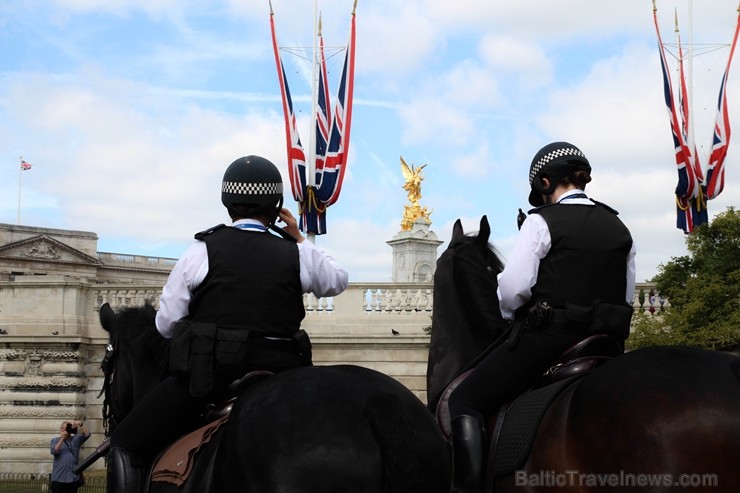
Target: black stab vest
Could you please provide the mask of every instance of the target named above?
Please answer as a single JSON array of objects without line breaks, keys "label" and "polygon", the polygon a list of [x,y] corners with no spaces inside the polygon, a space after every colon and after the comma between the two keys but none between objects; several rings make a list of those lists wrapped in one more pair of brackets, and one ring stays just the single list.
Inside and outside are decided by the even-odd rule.
[{"label": "black stab vest", "polygon": [[532,301],[545,301],[555,308],[564,308],[566,302],[589,307],[595,300],[612,303],[625,303],[627,260],[633,242],[630,232],[617,216],[617,212],[596,201],[595,205],[567,204],[552,204],[530,211],[541,215],[547,223],[553,241],[548,254],[541,260],[537,279],[532,296]]},{"label": "black stab vest", "polygon": [[201,237],[207,247],[209,267],[206,277],[194,291],[189,307],[190,318],[196,322],[212,322],[221,327],[249,330],[275,336],[293,336],[300,328],[301,322],[305,315],[300,277],[300,265],[298,248],[296,244],[266,232],[258,232],[238,229],[233,227],[222,227],[211,230]]}]

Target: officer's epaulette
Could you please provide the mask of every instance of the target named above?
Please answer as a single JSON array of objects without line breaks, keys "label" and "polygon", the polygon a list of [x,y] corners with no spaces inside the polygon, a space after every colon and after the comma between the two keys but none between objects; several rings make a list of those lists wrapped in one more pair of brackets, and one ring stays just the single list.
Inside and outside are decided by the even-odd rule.
[{"label": "officer's epaulette", "polygon": [[541,210],[558,204],[556,203],[551,203],[549,204],[545,204],[534,208],[529,210],[527,213],[528,214],[538,213]]},{"label": "officer's epaulette", "polygon": [[197,240],[202,241],[205,236],[210,234],[226,226],[225,224],[219,224],[203,231],[199,232],[194,235],[194,238]]},{"label": "officer's epaulette", "polygon": [[605,208],[609,211],[616,215],[620,214],[619,213],[618,211],[607,205],[601,202],[597,201],[593,199],[589,199],[591,200],[596,204],[597,204]]}]

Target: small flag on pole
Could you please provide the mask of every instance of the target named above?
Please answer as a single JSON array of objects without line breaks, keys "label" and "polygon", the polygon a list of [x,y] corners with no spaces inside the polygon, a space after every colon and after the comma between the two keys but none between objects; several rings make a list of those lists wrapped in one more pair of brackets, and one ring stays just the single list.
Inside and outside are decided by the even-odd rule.
[{"label": "small flag on pole", "polygon": [[24,160],[22,158],[20,164],[21,170],[30,170],[32,167],[32,165]]}]

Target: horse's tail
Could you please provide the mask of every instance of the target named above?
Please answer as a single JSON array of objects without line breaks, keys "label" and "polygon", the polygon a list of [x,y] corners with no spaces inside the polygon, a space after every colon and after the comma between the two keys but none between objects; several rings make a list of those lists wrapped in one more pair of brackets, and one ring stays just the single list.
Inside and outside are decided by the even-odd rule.
[{"label": "horse's tail", "polygon": [[370,397],[363,413],[378,444],[381,452],[383,481],[383,493],[408,493],[420,491],[418,481],[420,470],[419,461],[423,454],[419,446],[419,439],[408,440],[410,430],[414,430],[414,423],[397,394],[386,392]]}]

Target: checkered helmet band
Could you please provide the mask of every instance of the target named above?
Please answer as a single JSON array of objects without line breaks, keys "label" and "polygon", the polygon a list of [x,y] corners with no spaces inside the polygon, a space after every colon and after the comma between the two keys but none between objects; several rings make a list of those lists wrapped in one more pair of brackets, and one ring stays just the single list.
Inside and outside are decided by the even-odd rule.
[{"label": "checkered helmet band", "polygon": [[240,182],[224,181],[222,184],[222,193],[242,195],[282,195],[283,191],[283,183],[244,183]]},{"label": "checkered helmet band", "polygon": [[532,164],[529,174],[529,183],[532,184],[535,178],[542,168],[551,163],[563,161],[567,161],[569,157],[574,156],[581,158],[587,162],[586,157],[581,150],[573,146],[569,146],[564,143],[567,146],[554,149],[544,154]]},{"label": "checkered helmet band", "polygon": [[278,169],[273,163],[262,157],[254,155],[249,155],[237,159],[228,167],[223,176],[221,190],[221,201],[227,208],[237,205],[254,207],[271,206],[282,200],[283,194],[282,178]]}]

